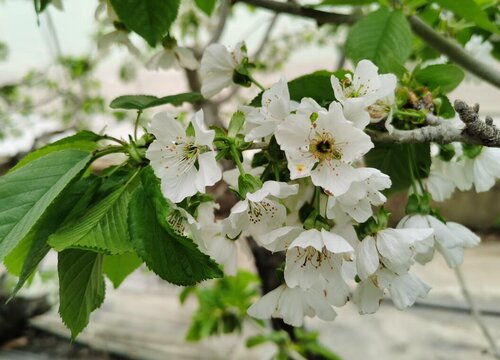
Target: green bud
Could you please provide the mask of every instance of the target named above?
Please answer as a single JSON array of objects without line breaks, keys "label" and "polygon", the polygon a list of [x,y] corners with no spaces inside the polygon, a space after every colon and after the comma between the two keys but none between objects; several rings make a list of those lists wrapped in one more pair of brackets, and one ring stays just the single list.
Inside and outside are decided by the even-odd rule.
[{"label": "green bud", "polygon": [[446,144],[442,145],[439,145],[439,158],[444,161],[448,162],[454,157],[456,153],[455,148],[453,145],[454,144]]},{"label": "green bud", "polygon": [[256,191],[262,187],[262,183],[259,179],[254,176],[250,174],[243,174],[238,177],[238,188],[240,196],[242,199],[246,198],[246,194],[248,193],[252,193]]},{"label": "green bud", "polygon": [[483,148],[483,146],[482,145],[478,145],[468,144],[463,143],[462,146],[463,152],[465,156],[471,159],[473,159],[478,156],[481,152]]}]

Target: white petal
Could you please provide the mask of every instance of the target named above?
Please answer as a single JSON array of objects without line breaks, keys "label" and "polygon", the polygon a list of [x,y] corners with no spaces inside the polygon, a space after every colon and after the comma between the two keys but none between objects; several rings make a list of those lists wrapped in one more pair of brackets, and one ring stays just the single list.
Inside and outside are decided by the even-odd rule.
[{"label": "white petal", "polygon": [[286,287],[285,285],[282,285],[277,288],[266,294],[260,299],[251,306],[247,311],[249,315],[255,318],[262,319],[269,319],[277,311],[278,307],[278,302]]},{"label": "white petal", "polygon": [[374,285],[371,279],[367,279],[359,283],[356,288],[353,294],[353,300],[358,306],[360,314],[370,314],[375,313],[378,309],[383,296],[383,291]]},{"label": "white petal", "polygon": [[286,254],[286,260],[284,276],[287,286],[292,288],[298,286],[303,289],[308,289],[321,280],[318,268],[313,265],[311,261],[308,260],[308,256],[303,249],[300,249],[296,247],[290,247]]},{"label": "white petal", "polygon": [[325,229],[321,229],[321,233],[322,241],[327,250],[335,254],[340,253],[350,252],[354,250],[350,244],[341,236],[333,232],[326,231]]},{"label": "white petal", "polygon": [[366,236],[361,242],[358,246],[356,250],[356,262],[358,275],[361,279],[365,280],[374,273],[378,269],[379,265],[379,257],[374,238],[370,236]]},{"label": "white petal", "polygon": [[218,182],[222,177],[222,172],[219,166],[216,161],[215,156],[215,152],[209,151],[198,156],[199,170],[196,176],[196,186],[199,192],[204,193],[207,186],[211,186]]},{"label": "white petal", "polygon": [[401,310],[413,305],[417,299],[425,297],[431,288],[431,287],[415,275],[411,273],[409,273],[402,275],[395,275],[384,269],[380,271],[378,277],[380,286],[386,287],[389,291],[392,300],[397,308]]},{"label": "white petal", "polygon": [[183,47],[175,47],[174,50],[178,58],[180,66],[187,69],[192,70],[196,70],[199,66],[198,60],[195,57],[193,53],[190,49]]},{"label": "white petal", "polygon": [[213,147],[213,142],[215,135],[215,130],[208,130],[204,122],[204,115],[203,110],[198,110],[195,115],[192,122],[195,132],[196,145],[203,145],[207,146],[211,148]]},{"label": "white petal", "polygon": [[315,229],[311,229],[302,232],[290,245],[290,248],[295,247],[299,247],[304,249],[310,246],[314,248],[318,251],[322,250],[324,245],[322,236],[321,232]]}]

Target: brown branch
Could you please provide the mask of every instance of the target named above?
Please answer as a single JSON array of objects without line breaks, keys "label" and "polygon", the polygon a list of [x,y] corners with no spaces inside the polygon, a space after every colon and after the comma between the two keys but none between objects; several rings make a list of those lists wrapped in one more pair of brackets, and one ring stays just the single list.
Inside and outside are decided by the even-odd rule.
[{"label": "brown branch", "polygon": [[[488,65],[468,54],[459,44],[444,37],[416,16],[407,16],[408,20],[414,33],[427,43],[430,46],[446,56],[451,60],[465,69],[483,80],[492,84],[497,87],[500,87],[500,72]],[[258,7],[268,9],[277,13],[286,13],[312,19],[321,25],[326,23],[339,24],[353,24],[362,17],[354,13],[350,15],[327,12],[297,5],[297,4],[281,2],[272,0],[237,0],[237,1]]]}]

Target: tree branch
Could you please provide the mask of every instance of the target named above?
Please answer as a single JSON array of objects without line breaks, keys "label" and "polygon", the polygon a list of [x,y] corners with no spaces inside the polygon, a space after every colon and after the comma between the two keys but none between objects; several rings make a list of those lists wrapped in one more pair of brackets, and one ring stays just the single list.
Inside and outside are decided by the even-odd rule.
[{"label": "tree branch", "polygon": [[337,24],[351,24],[356,22],[360,17],[357,15],[350,15],[327,12],[318,10],[311,8],[299,6],[296,4],[288,2],[287,3],[270,0],[235,0],[237,1],[257,7],[268,9],[277,13],[285,13],[313,19],[317,21],[318,24],[332,23]]},{"label": "tree branch", "polygon": [[[456,43],[445,38],[416,16],[408,16],[408,20],[412,28],[413,32],[423,40],[430,46],[446,56],[451,60],[473,74],[497,87],[500,87],[500,72],[469,55],[461,46]],[[292,3],[279,2],[272,0],[235,0],[237,1],[258,7],[265,8],[278,13],[285,13],[313,19],[319,24],[331,23],[336,24],[351,24],[362,18],[356,14],[349,15],[327,12],[306,7],[302,7]]]},{"label": "tree branch", "polygon": [[409,16],[408,19],[414,33],[424,40],[429,46],[446,55],[449,59],[462,67],[466,70],[484,80],[500,88],[500,72],[496,70],[492,67],[473,57],[469,54],[457,43],[447,39],[441,35],[419,18],[416,16]]},{"label": "tree branch", "polygon": [[459,128],[448,124],[446,120],[441,120],[433,116],[429,117],[431,123],[438,124],[434,126],[431,125],[412,130],[395,130],[391,133],[375,131],[367,129],[366,131],[375,142],[409,143],[420,143],[433,142],[441,144],[446,144],[454,142],[459,142],[494,147],[500,147],[500,130],[493,123],[490,117],[486,117],[485,123],[478,117],[479,106],[470,107],[464,102],[456,99],[454,107],[465,126],[465,128]]}]

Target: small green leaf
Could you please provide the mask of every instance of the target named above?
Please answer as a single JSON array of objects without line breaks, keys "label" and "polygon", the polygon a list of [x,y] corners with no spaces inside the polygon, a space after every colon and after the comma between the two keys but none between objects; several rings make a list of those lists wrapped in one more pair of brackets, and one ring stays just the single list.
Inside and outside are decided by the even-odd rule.
[{"label": "small green leaf", "polygon": [[104,278],[102,274],[103,255],[94,252],[76,249],[71,249],[59,253],[58,262],[59,286],[59,292],[60,300],[59,313],[65,325],[71,330],[73,340],[87,326],[91,312],[100,307],[105,297],[105,287]]},{"label": "small green leaf", "polygon": [[76,134],[59,140],[53,143],[47,145],[28,154],[17,163],[9,172],[12,172],[24,166],[30,162],[53,152],[70,149],[82,150],[90,153],[98,148],[98,141],[102,140],[103,136],[94,133],[90,131],[81,131]]},{"label": "small green leaf", "polygon": [[236,111],[232,116],[229,124],[228,131],[228,136],[231,137],[235,137],[242,128],[244,124],[245,120],[245,116],[243,112],[241,111]]},{"label": "small green leaf", "polygon": [[70,248],[80,248],[93,249],[111,254],[121,254],[133,250],[129,237],[127,229],[127,210],[130,199],[130,193],[128,188],[129,182],[128,182],[95,204],[87,210],[83,216],[77,218],[73,217],[69,221],[65,221],[63,225],[54,234],[49,237],[49,243],[55,250],[60,251]]},{"label": "small green leaf", "polygon": [[149,95],[123,95],[125,96],[120,96],[116,98],[110,103],[110,107],[114,109],[130,109],[141,110],[147,107],[147,105],[153,101],[159,99],[155,96]]},{"label": "small green leaf", "polygon": [[430,65],[424,68],[417,70],[414,74],[415,79],[423,85],[427,86],[430,90],[438,89],[444,93],[448,93],[455,89],[461,82],[464,78],[465,74],[463,70],[457,66],[452,64],[437,64],[435,65]]},{"label": "small green leaf", "polygon": [[474,0],[434,0],[432,1],[442,6],[443,8],[448,9],[455,13],[457,15],[467,20],[472,22],[478,26],[493,33],[500,33],[499,28],[493,23],[489,20],[488,16]]},{"label": "small green leaf", "polygon": [[146,40],[150,46],[154,47],[162,38],[168,32],[171,25],[177,16],[180,0],[110,0],[114,10],[128,29],[134,31]]},{"label": "small green leaf", "polygon": [[365,156],[365,161],[367,166],[376,168],[389,176],[392,181],[392,186],[386,193],[392,193],[403,190],[407,190],[412,185],[412,179],[410,171],[412,152],[415,153],[416,163],[414,172],[418,172],[414,175],[423,178],[428,176],[431,164],[430,151],[430,146],[428,143],[420,144],[403,144],[375,143],[375,147]]},{"label": "small green leaf", "polygon": [[31,162],[18,170],[0,177],[0,262],[25,237],[44,214],[48,208],[59,195],[70,183],[76,177],[86,168],[92,158],[87,152],[79,150],[63,150],[48,154]]},{"label": "small green leaf", "polygon": [[119,255],[105,255],[104,260],[103,269],[104,273],[112,282],[115,289],[119,287],[126,277],[136,270],[142,263],[142,260],[134,253],[130,252]]},{"label": "small green leaf", "polygon": [[171,95],[160,98],[150,95],[126,95],[115,98],[110,104],[110,107],[114,109],[127,109],[142,110],[153,107],[168,104],[179,106],[186,102],[192,103],[203,100],[203,96],[199,93],[193,92],[185,93]]},{"label": "small green leaf", "polygon": [[412,47],[412,34],[409,24],[404,15],[401,11],[383,7],[359,21],[352,27],[347,39],[345,49],[347,57],[351,58],[354,63],[358,63],[361,59],[367,59],[373,61],[379,68],[381,72],[392,72],[396,64],[403,65],[410,55]]},{"label": "small green leaf", "polygon": [[217,2],[217,0],[195,0],[195,3],[199,9],[203,11],[206,15],[210,16],[215,8],[215,6]]}]

